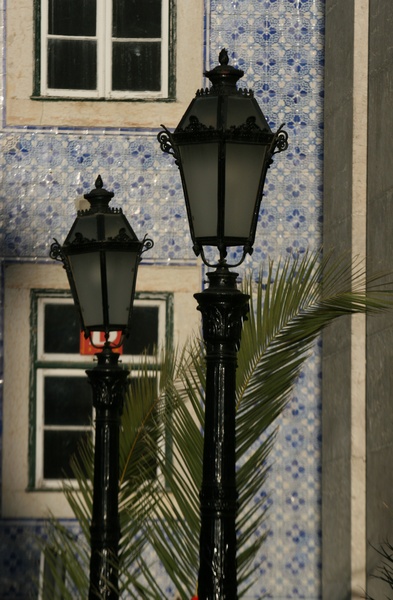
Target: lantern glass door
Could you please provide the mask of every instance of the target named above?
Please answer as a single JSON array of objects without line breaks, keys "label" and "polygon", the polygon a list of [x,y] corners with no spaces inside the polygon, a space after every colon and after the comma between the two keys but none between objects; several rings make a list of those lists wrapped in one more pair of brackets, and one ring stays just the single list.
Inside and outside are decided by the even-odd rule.
[{"label": "lantern glass door", "polygon": [[[174,156],[181,172],[183,186],[194,252],[207,266],[226,265],[229,246],[243,246],[242,256],[232,266],[239,266],[247,255],[252,253],[266,173],[274,154],[288,148],[287,135],[280,127],[277,133],[273,133],[251,90],[237,88],[237,82],[244,74],[242,70],[229,65],[228,53],[224,47],[219,54],[220,65],[204,73],[211,81],[212,86],[198,91],[173,134],[166,127],[157,135],[162,150]],[[216,247],[219,253],[218,264],[206,259],[204,246]]]}]

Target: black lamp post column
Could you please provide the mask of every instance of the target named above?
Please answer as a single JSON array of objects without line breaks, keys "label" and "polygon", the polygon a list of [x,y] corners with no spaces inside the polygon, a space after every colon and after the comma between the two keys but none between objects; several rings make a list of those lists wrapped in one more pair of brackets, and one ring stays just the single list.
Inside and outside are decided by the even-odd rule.
[{"label": "black lamp post column", "polygon": [[108,205],[115,194],[104,189],[102,179],[98,176],[93,190],[84,196],[90,205],[89,209],[80,211],[62,246],[55,240],[51,247],[50,257],[62,262],[67,274],[75,304],[79,312],[81,328],[87,339],[94,332],[104,332],[106,341],[103,351],[97,354],[98,363],[95,368],[87,371],[93,390],[93,403],[96,413],[96,431],[94,461],[93,501],[91,531],[91,554],[89,599],[114,600],[119,597],[118,578],[118,551],[120,536],[120,528],[118,508],[119,476],[119,434],[120,420],[129,372],[118,365],[119,354],[113,352],[108,341],[110,332],[115,331],[128,336],[130,319],[134,298],[137,273],[142,253],[153,246],[153,241],[146,237],[140,242],[120,208],[113,208]]},{"label": "black lamp post column", "polygon": [[[236,520],[237,498],[235,479],[235,435],[236,355],[240,342],[242,323],[247,313],[247,296],[236,289],[236,274],[229,272],[226,260],[228,247],[243,247],[243,254],[233,267],[240,265],[248,254],[252,254],[266,174],[274,155],[288,148],[287,133],[281,129],[273,133],[251,90],[237,88],[237,82],[245,73],[230,65],[226,49],[222,49],[219,56],[219,65],[206,73],[213,86],[198,91],[173,133],[164,126],[158,137],[162,151],[173,155],[180,170],[194,252],[201,257],[205,265],[218,268],[209,275],[210,287],[196,296],[202,313],[207,365],[205,429],[201,507],[200,567],[198,594],[201,600],[237,600],[236,561]],[[218,265],[207,260],[204,248],[210,246],[217,248],[219,255]]]},{"label": "black lamp post column", "polygon": [[242,293],[236,287],[237,274],[229,271],[226,265],[221,265],[213,272],[207,274],[210,284],[208,288],[201,293],[195,295],[202,315],[207,367],[206,378],[205,421],[203,466],[203,477],[200,495],[201,508],[200,563],[198,594],[199,600],[237,600],[236,549],[236,522],[237,506],[235,440],[236,384],[237,351],[240,344],[242,324],[248,312],[248,295]]},{"label": "black lamp post column", "polygon": [[97,354],[98,362],[97,366],[90,370],[86,371],[93,389],[93,403],[96,413],[93,506],[91,528],[91,551],[89,600],[114,600],[119,598],[118,579],[118,548],[120,536],[120,528],[118,507],[119,475],[119,436],[120,418],[123,406],[129,371],[122,368],[118,365],[119,354],[113,352],[108,345],[102,352]]}]

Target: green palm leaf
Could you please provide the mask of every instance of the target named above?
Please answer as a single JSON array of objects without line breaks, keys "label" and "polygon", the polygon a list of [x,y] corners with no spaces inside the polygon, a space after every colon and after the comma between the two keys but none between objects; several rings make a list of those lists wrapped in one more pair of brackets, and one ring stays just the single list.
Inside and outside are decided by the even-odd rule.
[{"label": "green palm leaf", "polygon": [[[120,476],[119,509],[122,536],[119,551],[120,592],[132,598],[163,598],[151,590],[142,579],[142,568],[153,568],[152,561],[140,561],[147,544],[147,539],[141,535],[141,523],[145,521],[153,498],[149,490],[156,485],[156,450],[162,428],[162,415],[166,408],[161,388],[167,380],[173,378],[173,371],[176,361],[174,353],[167,353],[166,357],[153,363],[146,359],[137,371],[134,370],[121,421],[119,472]],[[63,489],[70,507],[81,528],[82,534],[77,540],[55,517],[50,519],[48,540],[45,551],[52,576],[46,583],[46,598],[53,598],[56,589],[66,600],[74,598],[76,589],[79,597],[87,597],[89,584],[90,536],[90,523],[92,511],[93,492],[91,483],[93,474],[94,454],[92,439],[88,438],[79,447],[77,455],[72,458],[71,464],[74,480],[65,483]],[[67,582],[63,582],[58,570],[57,555],[60,555],[67,574]]]},{"label": "green palm leaf", "polygon": [[[384,310],[391,307],[391,295],[374,289],[367,289],[362,265],[349,265],[345,259],[337,263],[316,253],[297,260],[288,259],[276,267],[270,263],[266,274],[255,283],[250,276],[244,283],[244,291],[250,295],[250,315],[244,325],[241,346],[238,356],[237,387],[237,480],[240,508],[238,518],[238,562],[239,596],[243,596],[252,582],[259,550],[265,538],[254,535],[266,518],[266,499],[260,494],[269,472],[268,457],[275,438],[274,422],[285,406],[297,377],[319,334],[331,321],[343,315]],[[143,589],[146,598],[161,598],[166,596],[152,574],[151,553],[144,553],[147,543],[161,561],[182,599],[188,600],[195,591],[198,564],[199,512],[198,494],[201,482],[204,408],[203,403],[205,380],[204,349],[202,342],[193,341],[178,359],[168,353],[159,382],[151,367],[145,365],[138,379],[124,413],[121,441],[121,483],[120,502],[123,537],[121,566],[123,587],[134,598]],[[81,493],[66,490],[68,499],[87,536],[91,501],[91,488],[82,479],[92,457],[87,450],[78,477]],[[171,448],[172,459],[168,460],[168,444]]]},{"label": "green palm leaf", "polygon": [[[251,296],[250,318],[244,324],[241,347],[238,356],[237,389],[237,480],[240,508],[238,519],[238,550],[239,596],[244,595],[251,582],[259,549],[265,536],[255,537],[255,530],[260,528],[266,516],[266,500],[263,495],[258,495],[268,475],[267,459],[275,437],[272,425],[285,406],[301,368],[323,328],[333,320],[343,315],[383,310],[391,306],[391,296],[377,290],[366,292],[364,271],[360,265],[349,266],[345,259],[338,263],[328,258],[322,260],[318,253],[295,261],[290,259],[277,266],[270,264],[266,276],[255,283],[250,277],[244,284],[244,291]],[[203,416],[203,393],[205,378],[203,345],[195,342],[191,347],[189,359],[181,372],[183,401],[187,401],[189,413],[194,415],[192,424],[183,416],[166,424],[173,439],[178,441],[178,450],[183,460],[173,468],[162,463],[162,469],[168,469],[169,493],[164,489],[159,490],[165,501],[166,530],[157,527],[152,530],[152,543],[178,588],[181,598],[189,598],[194,591],[197,576],[199,521],[199,504],[195,499],[201,480],[201,460]],[[178,560],[171,559],[171,542],[176,548]],[[188,476],[192,473],[192,485],[188,484]],[[172,533],[168,529],[168,523],[173,523]],[[189,563],[184,563],[186,556],[190,557]],[[154,505],[161,508],[162,501]],[[154,516],[159,520],[158,510]]]}]

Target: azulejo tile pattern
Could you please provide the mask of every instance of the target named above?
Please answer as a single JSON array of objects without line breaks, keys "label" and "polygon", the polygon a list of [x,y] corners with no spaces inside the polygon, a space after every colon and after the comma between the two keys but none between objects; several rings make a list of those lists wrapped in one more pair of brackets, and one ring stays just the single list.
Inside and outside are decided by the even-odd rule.
[{"label": "azulejo tile pattern", "polygon": [[[205,0],[207,67],[215,67],[221,47],[228,48],[231,62],[246,72],[239,85],[252,89],[273,129],[284,123],[289,135],[289,150],[277,156],[268,174],[254,252],[244,267],[258,273],[270,258],[302,255],[310,248],[316,248],[321,244],[322,190],[324,0]],[[114,205],[121,206],[138,235],[149,234],[156,241],[148,261],[157,262],[178,262],[194,260],[191,247],[178,171],[171,158],[159,150],[155,131],[69,131],[3,128],[1,135],[0,247],[2,257],[18,260],[47,259],[52,238],[64,239],[75,217],[75,206],[101,173],[106,188],[115,191]],[[279,432],[272,456],[272,469],[267,490],[262,490],[270,509],[266,530],[270,532],[256,567],[259,577],[246,597],[257,599],[266,593],[276,600],[287,598],[317,600],[320,596],[320,348],[317,344],[299,379],[291,401],[279,421]],[[29,573],[37,567],[38,553],[31,536],[42,523],[18,521],[12,523],[0,522],[0,597],[5,598],[28,598]],[[235,250],[230,258],[237,259]],[[173,594],[168,587],[168,599]]]},{"label": "azulejo tile pattern", "polygon": [[7,227],[4,232],[3,253],[9,257],[21,257],[47,258],[53,236],[64,239],[73,221],[78,201],[93,188],[96,177],[101,172],[106,188],[116,192],[112,205],[121,207],[138,235],[143,237],[145,231],[155,238],[155,248],[149,255],[150,260],[192,260],[190,245],[185,244],[186,218],[180,183],[176,167],[159,150],[155,133],[147,132],[143,135],[101,136],[93,132],[84,135],[68,133],[52,136],[47,132],[34,131],[27,133],[4,135],[2,139],[3,187],[4,193],[2,200]]}]

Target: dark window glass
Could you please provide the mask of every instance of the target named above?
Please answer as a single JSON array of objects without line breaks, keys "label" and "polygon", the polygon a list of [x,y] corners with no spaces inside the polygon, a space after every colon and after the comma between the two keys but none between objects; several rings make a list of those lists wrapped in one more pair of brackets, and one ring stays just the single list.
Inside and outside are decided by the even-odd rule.
[{"label": "dark window glass", "polygon": [[161,0],[113,0],[113,37],[118,38],[161,38]]},{"label": "dark window glass", "polygon": [[59,479],[73,476],[70,466],[70,459],[76,452],[80,443],[90,434],[83,431],[61,431],[52,430],[44,432],[44,479]]},{"label": "dark window glass", "polygon": [[124,343],[123,350],[124,354],[138,355],[143,353],[152,354],[154,348],[158,343],[158,318],[159,316],[158,307],[141,307],[135,306],[132,313],[131,321],[130,334]]},{"label": "dark window glass", "polygon": [[161,47],[159,42],[114,42],[113,47],[112,84],[112,90],[123,91],[159,91],[161,87]]},{"label": "dark window glass", "polygon": [[48,33],[55,35],[90,36],[95,36],[96,32],[96,0],[50,0],[48,5],[49,13]]},{"label": "dark window glass", "polygon": [[87,426],[91,425],[92,411],[92,392],[87,377],[83,376],[79,377],[67,376],[46,376],[44,384],[44,419],[45,425],[64,425]]},{"label": "dark window glass", "polygon": [[54,304],[45,304],[44,325],[44,353],[69,353],[78,354],[80,346],[80,325],[79,316],[74,304]]},{"label": "dark window glass", "polygon": [[50,39],[48,42],[48,88],[67,89],[93,90],[97,88],[96,78],[97,65],[96,46],[96,41]]}]

